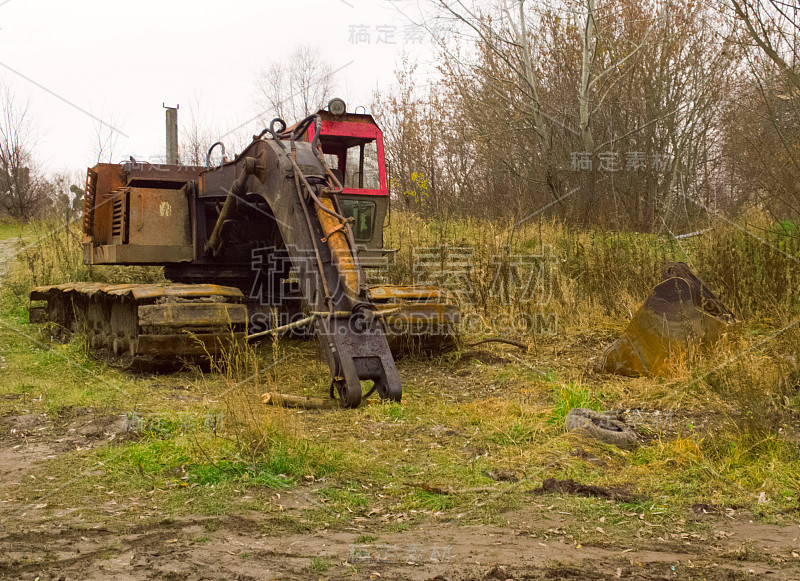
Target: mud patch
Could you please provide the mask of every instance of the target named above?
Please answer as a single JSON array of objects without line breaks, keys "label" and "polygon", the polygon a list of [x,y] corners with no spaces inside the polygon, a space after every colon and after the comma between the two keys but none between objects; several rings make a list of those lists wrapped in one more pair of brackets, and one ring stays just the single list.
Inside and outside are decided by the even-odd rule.
[{"label": "mud patch", "polygon": [[48,424],[48,416],[45,414],[27,414],[23,415],[11,415],[0,418],[0,424],[7,429],[9,434],[13,436],[21,436],[30,435],[38,431],[45,430]]},{"label": "mud patch", "polygon": [[273,497],[272,502],[283,510],[290,511],[297,511],[301,512],[310,509],[320,508],[325,505],[309,491],[301,489],[285,490],[275,493]]},{"label": "mud patch", "polygon": [[93,408],[76,408],[54,419],[46,414],[11,415],[0,418],[0,427],[2,434],[0,441],[0,488],[15,485],[40,463],[76,450],[84,450],[104,445],[111,441],[137,436],[131,432],[127,414],[107,414],[98,416]]},{"label": "mud patch", "polygon": [[[657,552],[645,541],[640,541],[637,548],[620,551],[623,546],[579,546],[554,539],[522,534],[519,530],[491,526],[463,527],[429,524],[402,533],[376,532],[380,539],[372,544],[361,544],[358,531],[311,531],[301,534],[287,534],[272,530],[263,513],[219,518],[187,517],[116,530],[88,523],[70,528],[62,523],[40,530],[28,530],[13,534],[0,534],[0,544],[7,550],[0,558],[0,572],[9,578],[82,579],[89,581],[112,578],[137,580],[178,579],[189,581],[212,579],[276,579],[293,580],[326,579],[433,581],[543,580],[547,579],[596,580],[636,579],[641,580],[704,579],[718,581],[736,579],[796,579],[797,564],[780,560],[790,556],[792,527],[759,527],[737,530],[741,524],[722,519],[726,534],[701,545],[672,543],[659,545]],[[763,540],[752,544],[746,552],[738,551],[740,535]],[[315,571],[311,566],[313,559],[327,564],[324,572]]]},{"label": "mud patch", "polygon": [[548,478],[543,482],[542,487],[529,491],[533,494],[571,494],[579,496],[604,498],[621,502],[634,502],[638,498],[625,489],[617,487],[606,488],[598,486],[580,484],[571,479],[561,480],[553,478]]}]

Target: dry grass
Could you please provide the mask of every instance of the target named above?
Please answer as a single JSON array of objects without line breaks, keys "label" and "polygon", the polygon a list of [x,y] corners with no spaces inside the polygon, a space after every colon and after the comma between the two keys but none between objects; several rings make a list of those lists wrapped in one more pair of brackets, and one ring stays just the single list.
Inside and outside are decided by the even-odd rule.
[{"label": "dry grass", "polygon": [[500,326],[505,335],[533,331],[512,323],[522,321],[541,321],[554,315],[560,328],[617,328],[619,320],[629,316],[658,280],[661,266],[665,261],[682,259],[683,255],[678,245],[654,236],[596,231],[578,231],[558,222],[534,220],[516,227],[512,224],[478,219],[462,219],[443,223],[423,219],[416,215],[395,213],[385,237],[386,246],[398,249],[396,263],[389,268],[388,277],[392,282],[431,281],[449,287],[461,300],[463,309],[486,321],[512,321]]},{"label": "dry grass", "polygon": [[[744,221],[746,231],[720,222],[703,235],[679,241],[669,236],[596,230],[581,230],[562,223],[536,219],[515,227],[510,223],[470,218],[442,222],[424,219],[412,213],[395,213],[385,237],[385,246],[398,249],[396,263],[389,268],[388,277],[395,283],[424,279],[448,283],[475,310],[488,318],[500,312],[513,316],[518,313],[555,312],[562,327],[617,328],[620,320],[629,317],[660,279],[661,266],[668,261],[685,261],[740,318],[768,325],[778,323],[798,314],[797,294],[800,284],[800,238],[795,230],[772,223],[761,215],[748,216]],[[470,263],[454,277],[447,273],[459,267],[448,263],[448,248],[452,257],[463,257]],[[526,280],[540,281],[535,270],[545,264],[542,286],[518,284]],[[424,249],[438,249],[440,261],[422,258],[428,251]]]},{"label": "dry grass", "polygon": [[151,282],[159,282],[164,280],[162,267],[141,267],[95,266],[83,264],[83,254],[81,244],[83,236],[79,222],[73,222],[67,226],[53,222],[39,222],[28,225],[24,231],[24,237],[17,237],[16,260],[10,264],[9,272],[4,280],[5,297],[18,304],[26,302],[29,294],[34,286],[89,281],[116,283]]}]

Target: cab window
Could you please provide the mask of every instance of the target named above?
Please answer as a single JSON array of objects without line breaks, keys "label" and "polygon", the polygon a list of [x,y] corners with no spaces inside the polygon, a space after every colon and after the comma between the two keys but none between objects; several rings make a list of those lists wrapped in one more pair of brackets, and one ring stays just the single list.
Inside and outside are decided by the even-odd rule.
[{"label": "cab window", "polygon": [[347,200],[341,199],[340,203],[342,211],[345,217],[354,217],[353,230],[354,237],[356,241],[370,241],[373,235],[376,207],[375,202],[358,200]]},{"label": "cab window", "polygon": [[352,146],[347,149],[345,180],[343,185],[348,188],[369,189],[380,189],[380,181],[377,148],[377,144],[374,140],[363,144]]},{"label": "cab window", "polygon": [[321,139],[323,151],[327,165],[333,170],[345,188],[351,189],[380,190],[381,186],[381,179],[378,155],[378,144],[376,139],[367,139],[329,135],[323,135]]}]

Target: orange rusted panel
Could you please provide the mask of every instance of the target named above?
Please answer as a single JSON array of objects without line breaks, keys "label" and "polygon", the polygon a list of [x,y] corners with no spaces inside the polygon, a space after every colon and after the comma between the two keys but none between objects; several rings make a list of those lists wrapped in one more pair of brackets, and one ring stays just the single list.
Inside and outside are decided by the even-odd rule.
[{"label": "orange rusted panel", "polygon": [[192,242],[190,229],[189,206],[186,196],[181,190],[171,189],[138,188],[131,187],[128,194],[129,209],[128,238],[127,242],[132,245],[190,246]]},{"label": "orange rusted panel", "polygon": [[[317,207],[316,213],[324,234],[324,239],[327,243],[336,264],[340,280],[348,296],[353,300],[358,300],[359,292],[358,277],[358,271],[341,221],[327,212]],[[328,197],[322,197],[320,201],[324,207],[331,211],[334,211],[333,201]]]},{"label": "orange rusted panel", "polygon": [[425,327],[430,334],[439,335],[445,327],[455,333],[460,322],[460,310],[456,303],[455,297],[447,289],[425,285],[374,285],[369,287],[370,295],[374,302],[382,306],[391,305],[400,308],[398,312],[385,317],[388,328],[398,333],[403,328],[413,329],[415,334],[425,334]]},{"label": "orange rusted panel", "polygon": [[393,301],[402,300],[413,301],[442,300],[455,301],[455,297],[448,290],[438,287],[422,285],[374,285],[369,287],[370,297],[377,301]]},{"label": "orange rusted panel", "polygon": [[170,327],[178,328],[205,327],[217,327],[224,328],[230,325],[246,325],[248,320],[247,313],[247,307],[243,304],[237,304],[217,302],[200,303],[196,302],[165,302],[156,304],[142,305],[138,307],[138,318],[140,326]]},{"label": "orange rusted panel", "polygon": [[113,215],[112,203],[110,193],[124,187],[125,181],[121,165],[101,163],[94,166],[90,171],[96,172],[94,199],[94,206],[91,210],[93,214],[92,220],[93,226],[92,241],[97,244],[107,244],[111,242]]}]

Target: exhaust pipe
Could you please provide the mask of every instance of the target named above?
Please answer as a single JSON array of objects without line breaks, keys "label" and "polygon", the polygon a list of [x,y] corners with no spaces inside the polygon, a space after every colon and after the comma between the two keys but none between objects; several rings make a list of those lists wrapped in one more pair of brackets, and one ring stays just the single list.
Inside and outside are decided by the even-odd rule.
[{"label": "exhaust pipe", "polygon": [[166,107],[162,102],[162,107],[166,108],[166,164],[171,165],[179,165],[178,144],[178,122],[177,115],[179,104],[174,107]]}]

